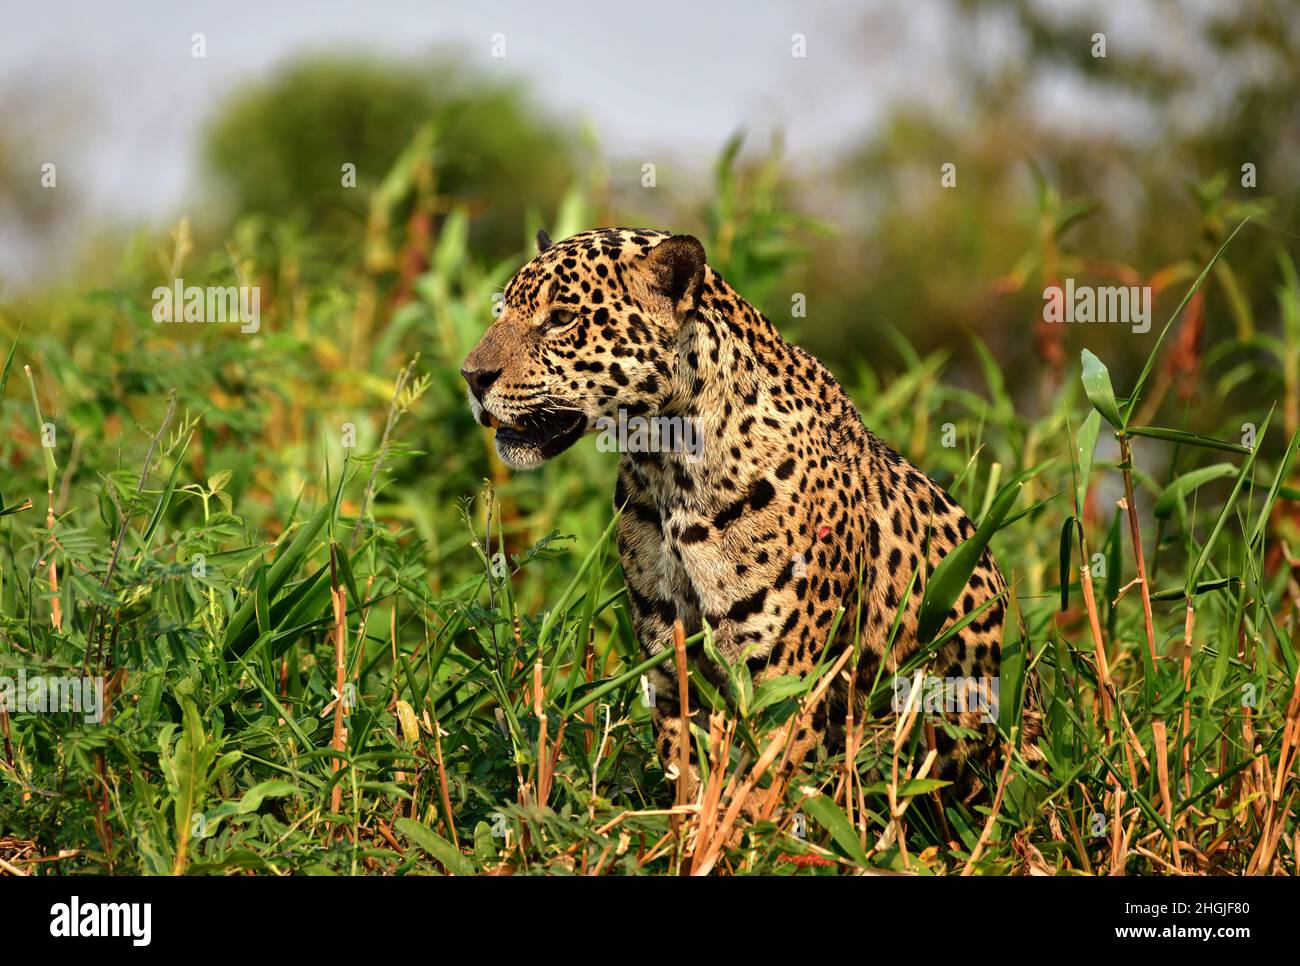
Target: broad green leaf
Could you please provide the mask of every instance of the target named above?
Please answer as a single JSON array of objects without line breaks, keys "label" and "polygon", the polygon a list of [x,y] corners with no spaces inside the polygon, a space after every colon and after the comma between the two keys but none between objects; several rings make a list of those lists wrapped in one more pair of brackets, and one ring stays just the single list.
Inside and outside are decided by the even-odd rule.
[{"label": "broad green leaf", "polygon": [[980,558],[1005,517],[1019,496],[1024,483],[1014,482],[1004,487],[994,500],[989,511],[973,535],[947,554],[940,562],[924,588],[924,594],[918,613],[918,643],[926,643],[941,629],[958,598],[966,586]]},{"label": "broad green leaf", "polygon": [[1070,586],[1072,581],[1071,566],[1074,529],[1078,520],[1071,515],[1064,523],[1061,530],[1059,544],[1060,588],[1060,608],[1062,612],[1068,610]]},{"label": "broad green leaf", "polygon": [[267,798],[285,797],[299,792],[298,786],[285,780],[271,779],[260,783],[251,788],[237,801],[228,801],[204,812],[207,836],[211,836],[225,818],[235,815],[246,815],[257,811]]},{"label": "broad green leaf", "polygon": [[1004,734],[1010,735],[1020,720],[1022,707],[1021,696],[1025,681],[1028,642],[1018,635],[1014,637],[1007,631],[1002,642],[999,675],[1000,688],[998,695],[998,707],[999,727]]},{"label": "broad green leaf", "polygon": [[1088,398],[1095,410],[1101,414],[1116,429],[1124,429],[1123,419],[1120,415],[1108,369],[1091,351],[1085,349],[1082,353],[1082,381]]},{"label": "broad green leaf", "polygon": [[1158,497],[1153,507],[1153,513],[1158,518],[1166,518],[1171,515],[1180,500],[1207,482],[1235,475],[1238,469],[1231,464],[1221,463],[1187,472],[1170,483]]},{"label": "broad green leaf", "polygon": [[819,794],[808,798],[803,803],[802,808],[824,829],[829,832],[833,840],[848,857],[864,867],[869,864],[869,860],[862,846],[857,833],[845,814],[829,796]]},{"label": "broad green leaf", "polygon": [[449,842],[425,826],[409,818],[404,817],[396,820],[394,828],[413,841],[436,859],[454,875],[468,876],[473,875],[475,871],[470,859],[463,854]]},{"label": "broad green leaf", "polygon": [[[282,601],[276,599],[289,580],[305,562],[321,530],[325,525],[332,506],[324,505],[307,521],[300,526],[287,545],[278,555],[266,577],[267,592],[270,599],[278,606]],[[227,626],[224,644],[226,653],[242,654],[258,636],[255,614],[256,603],[255,596],[251,593]]]},{"label": "broad green leaf", "polygon": [[811,676],[803,678],[792,674],[774,677],[762,682],[755,690],[751,709],[751,713],[756,713],[769,706],[786,699],[801,696],[815,684],[815,679]]}]

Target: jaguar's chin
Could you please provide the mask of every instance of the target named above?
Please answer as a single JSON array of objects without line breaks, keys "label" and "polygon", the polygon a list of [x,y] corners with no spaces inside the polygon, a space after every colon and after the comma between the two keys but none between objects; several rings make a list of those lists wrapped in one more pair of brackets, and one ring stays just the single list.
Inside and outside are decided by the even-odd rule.
[{"label": "jaguar's chin", "polygon": [[514,425],[502,425],[496,431],[495,443],[498,454],[505,463],[515,469],[531,469],[571,447],[586,432],[588,421],[586,414],[578,410],[561,410],[527,415]]}]

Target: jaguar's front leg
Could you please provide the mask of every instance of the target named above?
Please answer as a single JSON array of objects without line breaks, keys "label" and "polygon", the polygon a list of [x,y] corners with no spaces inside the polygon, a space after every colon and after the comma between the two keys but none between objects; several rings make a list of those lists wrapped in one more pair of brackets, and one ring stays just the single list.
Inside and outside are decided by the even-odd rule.
[{"label": "jaguar's front leg", "polygon": [[[674,571],[672,558],[666,554],[659,514],[636,479],[635,471],[621,466],[615,506],[622,509],[616,532],[634,631],[641,650],[648,657],[673,647],[673,626],[679,619],[689,635],[699,628],[699,612],[689,604],[689,588],[682,573]],[[688,800],[695,798],[700,784],[694,746],[682,719],[676,660],[671,657],[648,673],[651,718],[656,746],[665,775],[673,785],[680,770],[682,741],[686,742],[687,775],[686,792]],[[687,698],[690,720],[700,722],[699,705],[693,688],[688,685]]]}]

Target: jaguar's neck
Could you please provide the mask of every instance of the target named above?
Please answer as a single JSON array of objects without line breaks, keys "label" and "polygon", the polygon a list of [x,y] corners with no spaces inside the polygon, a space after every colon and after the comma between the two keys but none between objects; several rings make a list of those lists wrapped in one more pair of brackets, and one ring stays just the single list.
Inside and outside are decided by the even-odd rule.
[{"label": "jaguar's neck", "polygon": [[706,269],[698,307],[678,334],[672,392],[660,409],[660,415],[688,423],[698,447],[661,455],[649,473],[661,477],[664,498],[695,503],[726,502],[787,458],[786,443],[807,426],[810,408],[795,401],[793,389],[787,389],[798,351],[784,341],[771,323],[711,269]]},{"label": "jaguar's neck", "polygon": [[710,268],[706,268],[698,309],[683,325],[677,339],[677,362],[672,393],[664,408],[665,412],[718,413],[743,406],[757,407],[766,395],[771,395],[770,384],[779,377],[779,362],[785,359],[789,347],[769,321]]}]

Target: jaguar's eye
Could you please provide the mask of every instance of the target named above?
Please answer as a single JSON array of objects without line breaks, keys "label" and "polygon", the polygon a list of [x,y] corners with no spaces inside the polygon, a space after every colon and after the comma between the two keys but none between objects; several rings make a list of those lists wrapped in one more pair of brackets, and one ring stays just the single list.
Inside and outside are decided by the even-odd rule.
[{"label": "jaguar's eye", "polygon": [[576,321],[578,316],[574,312],[563,310],[553,310],[547,317],[543,325],[543,329],[547,331],[552,331],[564,328]]}]

